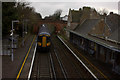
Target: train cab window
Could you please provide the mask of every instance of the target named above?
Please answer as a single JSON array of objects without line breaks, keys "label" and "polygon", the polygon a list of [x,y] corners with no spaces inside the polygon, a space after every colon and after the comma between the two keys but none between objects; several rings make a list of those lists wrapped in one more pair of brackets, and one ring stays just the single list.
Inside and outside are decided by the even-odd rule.
[{"label": "train cab window", "polygon": [[42,42],[42,36],[38,36],[38,37],[37,41],[40,42]]},{"label": "train cab window", "polygon": [[47,43],[50,42],[50,37],[47,37]]}]

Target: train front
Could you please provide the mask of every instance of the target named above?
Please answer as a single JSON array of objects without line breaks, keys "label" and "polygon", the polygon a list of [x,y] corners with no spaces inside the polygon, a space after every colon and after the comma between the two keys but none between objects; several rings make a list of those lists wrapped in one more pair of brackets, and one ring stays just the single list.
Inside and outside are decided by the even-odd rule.
[{"label": "train front", "polygon": [[37,49],[40,51],[49,51],[51,43],[50,37],[50,33],[48,31],[47,26],[43,25],[42,25],[38,34],[37,41]]}]

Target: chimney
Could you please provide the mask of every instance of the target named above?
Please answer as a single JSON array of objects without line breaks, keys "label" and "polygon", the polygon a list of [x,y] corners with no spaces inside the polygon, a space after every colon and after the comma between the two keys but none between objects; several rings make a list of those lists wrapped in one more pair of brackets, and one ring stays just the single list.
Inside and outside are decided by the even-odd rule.
[{"label": "chimney", "polygon": [[81,11],[81,8],[79,8],[79,11]]},{"label": "chimney", "polygon": [[93,11],[95,10],[91,9],[90,10],[90,19],[94,18],[93,17]]},{"label": "chimney", "polygon": [[115,13],[111,12],[110,11],[110,15],[113,15]]}]

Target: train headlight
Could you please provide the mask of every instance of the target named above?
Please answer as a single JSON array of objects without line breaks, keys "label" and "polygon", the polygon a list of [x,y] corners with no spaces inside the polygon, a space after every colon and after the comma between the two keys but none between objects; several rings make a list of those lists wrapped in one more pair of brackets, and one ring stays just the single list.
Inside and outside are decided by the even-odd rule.
[{"label": "train headlight", "polygon": [[48,45],[46,46],[50,46],[50,42],[46,44]]},{"label": "train headlight", "polygon": [[41,44],[42,43],[38,42],[38,45],[41,46]]}]

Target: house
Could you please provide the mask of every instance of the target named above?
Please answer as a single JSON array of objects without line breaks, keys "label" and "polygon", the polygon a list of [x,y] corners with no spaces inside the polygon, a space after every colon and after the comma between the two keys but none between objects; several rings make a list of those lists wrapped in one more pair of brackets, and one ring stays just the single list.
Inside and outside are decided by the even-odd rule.
[{"label": "house", "polygon": [[[74,10],[69,9],[68,19],[67,26],[66,28],[72,30],[74,30],[75,29],[77,25],[81,24],[87,19],[99,19],[100,17],[100,16],[95,9],[93,9],[89,7],[84,7],[81,9],[80,7],[79,10],[76,10],[72,9]],[[66,34],[69,39],[69,32],[66,31]]]},{"label": "house", "polygon": [[[75,30],[74,29],[79,23],[81,14],[81,10],[76,10],[72,9],[74,10],[69,9],[68,19],[66,28],[71,30]],[[66,31],[66,35],[69,39],[69,33],[70,32]]]},{"label": "house", "polygon": [[72,30],[78,25],[80,17],[81,11],[82,10],[76,10],[72,9],[74,10],[69,9],[68,20],[67,24],[67,28],[71,29]]}]

